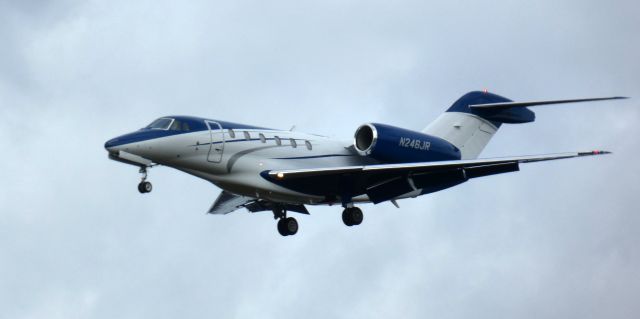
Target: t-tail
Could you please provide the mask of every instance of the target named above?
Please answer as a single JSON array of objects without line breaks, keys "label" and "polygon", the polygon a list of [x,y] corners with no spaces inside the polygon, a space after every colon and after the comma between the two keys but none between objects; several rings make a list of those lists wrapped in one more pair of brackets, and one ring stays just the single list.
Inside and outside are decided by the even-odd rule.
[{"label": "t-tail", "polygon": [[627,97],[614,97],[579,99],[524,102],[516,102],[501,96],[487,92],[473,91],[462,96],[444,113],[426,127],[422,132],[444,139],[460,149],[462,159],[476,159],[502,124],[517,124],[533,122],[536,114],[527,107],[531,106],[607,100],[622,99]]}]

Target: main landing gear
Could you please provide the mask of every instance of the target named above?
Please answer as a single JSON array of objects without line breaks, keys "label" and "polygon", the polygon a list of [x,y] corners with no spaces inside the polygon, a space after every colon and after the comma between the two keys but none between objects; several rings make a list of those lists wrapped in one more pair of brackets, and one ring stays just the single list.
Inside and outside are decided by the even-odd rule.
[{"label": "main landing gear", "polygon": [[295,235],[298,231],[299,227],[298,223],[296,219],[292,217],[286,217],[286,210],[282,208],[278,207],[273,209],[274,219],[279,219],[277,225],[278,232],[283,236]]},{"label": "main landing gear", "polygon": [[142,174],[141,182],[138,185],[138,191],[143,194],[148,193],[152,191],[152,185],[150,182],[146,181],[147,177],[147,167],[141,167],[139,172]]},{"label": "main landing gear", "polygon": [[363,214],[361,209],[357,207],[348,207],[346,208],[345,208],[342,214],[342,219],[345,225],[350,227],[352,226],[359,225],[362,223],[363,219]]},{"label": "main landing gear", "polygon": [[[274,219],[278,219],[277,228],[280,235],[285,236],[295,235],[298,231],[299,227],[298,223],[296,219],[292,217],[287,217],[286,210],[282,207],[274,207],[272,210],[274,215]],[[357,207],[351,206],[347,206],[344,210],[342,214],[342,220],[346,226],[350,226],[360,225],[363,220],[363,213],[361,209]]]}]

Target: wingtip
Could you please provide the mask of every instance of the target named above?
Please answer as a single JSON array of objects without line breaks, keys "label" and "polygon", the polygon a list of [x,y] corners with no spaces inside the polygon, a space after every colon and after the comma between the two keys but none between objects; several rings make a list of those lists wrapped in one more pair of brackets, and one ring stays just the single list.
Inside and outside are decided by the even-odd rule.
[{"label": "wingtip", "polygon": [[612,154],[612,152],[604,150],[592,150],[594,151],[585,152],[581,152],[577,153],[581,156],[585,156],[598,155]]}]

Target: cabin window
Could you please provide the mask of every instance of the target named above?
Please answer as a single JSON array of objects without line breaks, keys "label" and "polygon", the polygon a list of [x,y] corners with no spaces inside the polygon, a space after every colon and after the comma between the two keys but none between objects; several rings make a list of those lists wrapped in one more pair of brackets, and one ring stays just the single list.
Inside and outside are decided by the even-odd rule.
[{"label": "cabin window", "polygon": [[312,150],[312,145],[310,141],[306,140],[305,143],[306,147],[308,150]]},{"label": "cabin window", "polygon": [[232,138],[235,138],[235,131],[234,133],[233,129],[228,129],[229,136]]},{"label": "cabin window", "polygon": [[246,131],[242,132],[244,133],[244,137],[246,140],[250,140],[251,138],[250,133]]},{"label": "cabin window", "polygon": [[190,127],[188,123],[184,122],[183,121],[182,127],[182,131],[190,131]]},{"label": "cabin window", "polygon": [[259,137],[261,142],[264,143],[266,143],[266,139],[264,135],[265,134],[259,133]]},{"label": "cabin window", "polygon": [[274,139],[277,145],[280,146],[282,142],[281,141],[280,137],[276,136],[274,136]]},{"label": "cabin window", "polygon": [[171,125],[174,120],[170,118],[159,118],[146,127],[148,129],[154,129],[167,130]]},{"label": "cabin window", "polygon": [[290,138],[290,143],[293,148],[296,148],[297,146],[297,144],[295,140],[296,139]]}]

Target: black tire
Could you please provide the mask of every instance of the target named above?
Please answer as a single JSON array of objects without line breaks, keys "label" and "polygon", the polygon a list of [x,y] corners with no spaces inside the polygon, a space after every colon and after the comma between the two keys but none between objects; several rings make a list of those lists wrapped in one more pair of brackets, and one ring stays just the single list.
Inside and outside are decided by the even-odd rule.
[{"label": "black tire", "polygon": [[143,187],[143,182],[142,182],[138,184],[138,190],[141,194],[145,193],[145,191]]},{"label": "black tire", "polygon": [[351,227],[352,226],[354,225],[352,221],[351,212],[350,214],[351,209],[350,208],[346,208],[343,210],[342,217],[343,223],[347,226]]},{"label": "black tire", "polygon": [[286,231],[287,235],[294,235],[298,232],[299,227],[298,223],[296,219],[292,217],[290,217],[284,219],[284,223],[283,223],[285,231]]},{"label": "black tire", "polygon": [[350,213],[352,225],[359,225],[362,223],[363,219],[363,213],[361,209],[356,207],[353,207],[351,210],[351,215]]},{"label": "black tire", "polygon": [[288,236],[288,235],[285,224],[285,219],[279,219],[277,224],[277,228],[280,235],[284,236]]},{"label": "black tire", "polygon": [[144,186],[142,186],[145,193],[148,193],[152,191],[152,184],[149,182],[143,182],[142,185]]}]

